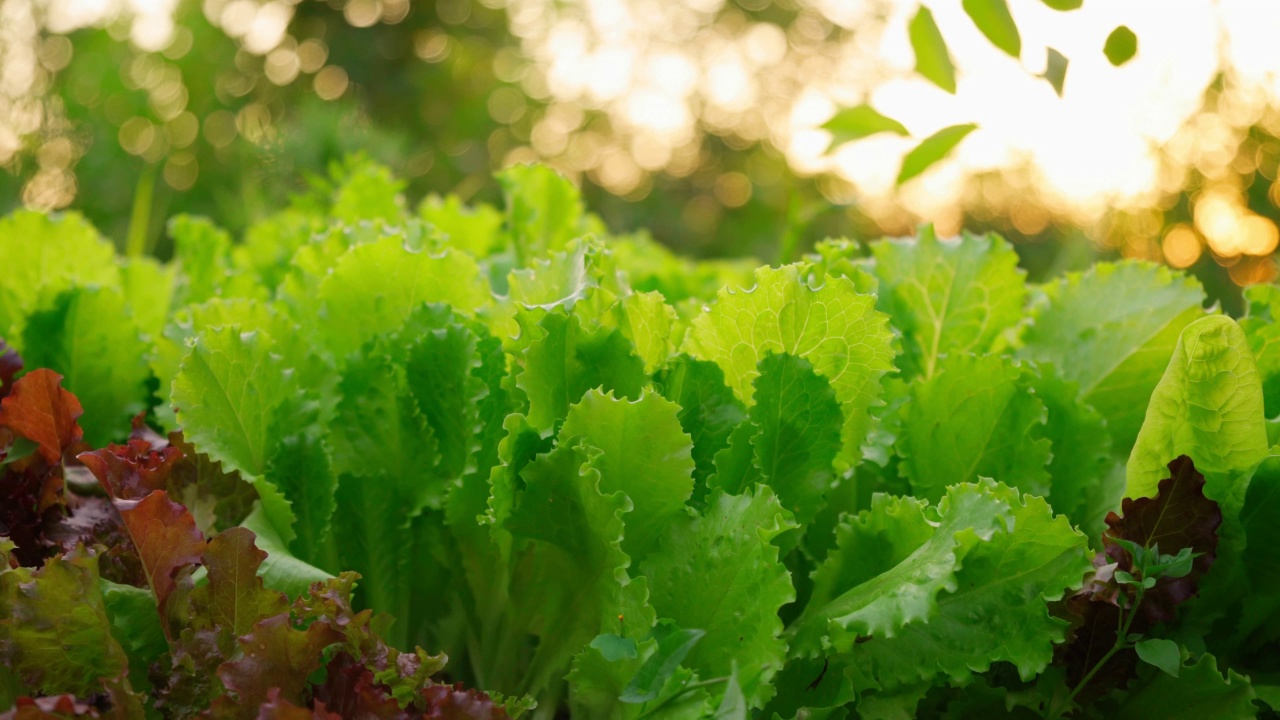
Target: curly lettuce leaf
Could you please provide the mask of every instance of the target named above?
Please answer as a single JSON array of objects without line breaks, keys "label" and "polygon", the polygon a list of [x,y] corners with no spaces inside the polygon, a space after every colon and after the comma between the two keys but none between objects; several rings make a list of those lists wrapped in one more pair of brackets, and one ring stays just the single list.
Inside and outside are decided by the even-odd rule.
[{"label": "curly lettuce leaf", "polygon": [[691,439],[682,429],[677,418],[678,406],[654,392],[644,392],[634,401],[591,389],[571,408],[559,432],[560,444],[571,444],[574,437],[582,437],[586,443],[602,452],[590,465],[600,473],[600,491],[607,495],[622,491],[632,502],[633,510],[627,517],[627,531],[622,543],[622,550],[636,562],[642,560],[681,517],[693,486],[692,474]]},{"label": "curly lettuce leaf", "polygon": [[641,564],[641,573],[649,579],[652,605],[659,616],[673,620],[679,627],[700,629],[707,634],[693,647],[682,664],[706,678],[731,675],[736,664],[741,691],[751,707],[761,707],[772,695],[770,680],[781,668],[787,652],[777,609],[795,599],[789,573],[780,560],[773,539],[797,526],[769,489],[759,487],[740,496],[713,492],[703,513],[669,526],[659,550]]},{"label": "curly lettuce leaf", "polygon": [[447,303],[459,312],[470,315],[490,304],[492,299],[489,287],[474,259],[459,251],[447,250],[434,254],[400,235],[391,235],[375,241],[355,247],[339,258],[318,288],[322,334],[327,345],[338,358],[344,358],[373,337],[399,329],[411,313],[424,303]]},{"label": "curly lettuce leaf", "polygon": [[150,395],[147,386],[150,373],[145,359],[149,349],[127,310],[124,297],[116,290],[80,287],[61,294],[49,309],[34,313],[28,319],[24,337],[25,359],[31,367],[50,368],[63,374],[65,387],[77,396],[85,411],[82,421],[86,440],[96,447],[128,438],[131,418],[148,409]]},{"label": "curly lettuce leaf", "polygon": [[[1080,585],[1089,567],[1086,538],[1061,517],[1054,518],[1045,501],[988,481],[977,484],[953,486],[937,509],[933,535],[904,558],[906,542],[883,554],[878,561],[842,559],[843,554],[870,551],[876,535],[872,530],[849,532],[818,573],[823,576],[845,568],[853,570],[843,587],[854,586],[821,608],[814,607],[796,627],[794,647],[802,656],[838,652],[848,654],[855,687],[862,691],[894,691],[942,676],[959,683],[997,662],[1011,662],[1025,681],[1044,670],[1052,658],[1054,644],[1063,640],[1068,623],[1051,616],[1047,604]],[[899,505],[898,510],[917,538],[925,533],[918,516],[922,506]],[[858,516],[857,524],[881,523],[872,513]]]},{"label": "curly lettuce leaf", "polygon": [[[111,626],[100,588],[97,556],[77,551],[70,555],[50,559],[38,570],[23,567],[11,568],[0,562],[0,665],[15,674],[30,693],[51,695],[65,693],[86,697],[103,692],[106,681],[125,674],[128,661],[124,650],[111,634]],[[0,542],[0,556],[7,555],[6,542]]]},{"label": "curly lettuce leaf", "polygon": [[1040,436],[1046,421],[1045,405],[1024,386],[1024,371],[1004,357],[955,354],[945,358],[932,378],[911,384],[896,449],[903,459],[899,470],[909,481],[914,495],[935,501],[943,496],[946,487],[986,476],[1036,495],[1049,494],[1049,475],[1046,469],[1052,451],[1050,441]]},{"label": "curly lettuce leaf", "polygon": [[882,376],[894,370],[888,317],[874,308],[875,297],[858,294],[848,278],[827,278],[819,288],[802,282],[800,265],[790,265],[779,268],[759,268],[755,274],[755,287],[743,290],[722,289],[713,305],[694,318],[683,348],[694,358],[715,361],[724,372],[728,384],[745,404],[753,404],[753,382],[758,374],[758,364],[768,353],[787,353],[805,358],[832,386],[843,408],[843,456],[850,464],[857,459],[858,447],[871,425],[870,408],[879,402]]},{"label": "curly lettuce leaf", "polygon": [[[833,464],[841,446],[840,432],[841,410],[830,385],[804,358],[783,354],[771,354],[761,360],[758,375],[753,384],[755,404],[749,410],[751,466],[740,470],[728,468],[715,476],[710,486],[734,494],[746,492],[755,481],[761,480],[773,490],[782,506],[792,513],[799,528],[805,529],[822,508],[824,497],[834,484]],[[796,538],[793,534],[782,546],[788,550]],[[733,452],[746,452],[748,446],[736,444]],[[735,465],[746,461],[735,457]]]},{"label": "curly lettuce leaf", "polygon": [[1203,316],[1204,293],[1197,280],[1164,267],[1138,261],[1116,263],[1099,263],[1083,273],[1074,273],[1044,288],[1049,300],[1023,335],[1022,356],[1052,363],[1067,381],[1078,384],[1084,399],[1106,418],[1116,449],[1122,452],[1131,447],[1142,424],[1144,410],[1177,343],[1178,336],[1189,323]]},{"label": "curly lettuce leaf", "polygon": [[99,286],[105,288],[118,288],[121,282],[113,245],[105,239],[77,212],[51,216],[35,211],[21,210],[0,218],[0,265],[5,269],[0,281],[0,335],[13,345],[22,338],[27,316],[39,309],[45,308],[62,292],[74,286]]},{"label": "curly lettuce leaf", "polygon": [[879,281],[879,308],[890,315],[895,327],[903,333],[904,352],[903,367],[905,373],[930,378],[937,372],[940,357],[956,353],[982,354],[992,349],[999,335],[1022,320],[1025,294],[1024,271],[1017,268],[1018,257],[1010,245],[998,236],[962,234],[957,242],[940,242],[931,226],[922,228],[919,239],[889,240],[875,243],[870,247],[875,259],[875,273]]},{"label": "curly lettuce leaf", "polygon": [[208,328],[198,335],[173,382],[171,398],[186,438],[200,451],[221,464],[226,470],[239,472],[248,479],[261,478],[280,439],[280,431],[274,422],[276,412],[291,395],[290,373],[275,353],[273,339],[260,332],[242,332],[237,325]]},{"label": "curly lettuce leaf", "polygon": [[576,315],[558,309],[549,313],[541,310],[523,311],[517,314],[525,349],[519,355],[523,365],[516,376],[516,384],[529,402],[528,421],[540,430],[547,431],[567,416],[570,406],[579,401],[589,389],[596,388],[635,400],[648,382],[642,361],[634,352],[632,345],[619,330],[602,327],[588,330]]},{"label": "curly lettuce leaf", "polygon": [[725,382],[723,372],[718,365],[709,361],[697,360],[682,354],[673,359],[654,381],[660,393],[679,406],[678,418],[685,433],[691,437],[693,444],[691,453],[695,464],[694,474],[695,486],[693,494],[695,501],[700,502],[707,492],[706,482],[715,470],[714,456],[727,446],[731,432],[746,418],[745,408]]},{"label": "curly lettuce leaf", "polygon": [[627,574],[631,561],[621,548],[624,532],[623,515],[631,511],[632,503],[621,491],[606,495],[601,492],[601,472],[595,467],[601,451],[582,444],[561,445],[529,462],[519,474],[525,484],[503,525],[517,543],[527,546],[529,574],[512,588],[513,609],[539,642],[530,664],[531,677],[524,686],[537,697],[569,670],[571,658],[602,632],[617,632],[641,640],[655,621],[644,579],[634,579]]}]

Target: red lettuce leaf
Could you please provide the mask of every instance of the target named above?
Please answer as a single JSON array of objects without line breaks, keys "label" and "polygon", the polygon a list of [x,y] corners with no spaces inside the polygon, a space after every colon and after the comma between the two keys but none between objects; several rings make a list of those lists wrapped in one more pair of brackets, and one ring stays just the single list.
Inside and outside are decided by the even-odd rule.
[{"label": "red lettuce leaf", "polygon": [[1129,540],[1148,549],[1158,544],[1161,554],[1173,555],[1187,547],[1197,554],[1190,573],[1180,578],[1162,577],[1145,595],[1139,610],[1150,622],[1167,622],[1174,619],[1176,607],[1197,595],[1200,580],[1213,564],[1218,541],[1218,529],[1222,522],[1222,514],[1218,504],[1204,496],[1205,477],[1197,471],[1190,457],[1181,456],[1168,464],[1170,476],[1160,481],[1156,496],[1122,500],[1121,515],[1109,513],[1106,519],[1108,527],[1102,536],[1106,555],[1122,570],[1133,572],[1133,558],[1115,539]]},{"label": "red lettuce leaf", "polygon": [[[344,716],[328,711],[323,702],[316,702],[313,708],[307,708],[294,705],[281,697],[279,688],[269,691],[268,701],[259,707],[257,720],[341,720]],[[347,715],[348,718],[356,716]]]},{"label": "red lettuce leaf", "polygon": [[422,700],[424,704],[424,718],[436,718],[448,720],[500,720],[508,717],[506,711],[500,706],[495,704],[487,694],[473,689],[464,689],[461,684],[451,685],[431,685],[422,691]]},{"label": "red lettuce leaf", "polygon": [[78,399],[71,393],[61,387],[62,376],[50,370],[41,368],[29,373],[12,385],[11,393],[0,402],[0,424],[9,427],[14,433],[37,443],[40,454],[51,466],[60,463],[64,451],[82,440],[84,435],[77,421],[83,411]]},{"label": "red lettuce leaf", "polygon": [[[189,583],[189,574],[201,561],[206,545],[203,534],[196,528],[194,520],[185,507],[171,500],[166,491],[155,491],[142,500],[117,500],[115,504],[124,522],[145,572],[147,581],[155,597],[162,618],[169,618],[170,598],[180,584]],[[165,630],[169,633],[169,623],[165,621]]]},{"label": "red lettuce leaf", "polygon": [[143,439],[130,439],[126,445],[110,444],[104,449],[79,454],[77,458],[92,472],[109,496],[123,500],[142,499],[154,491],[167,489],[170,476],[176,464],[183,459],[183,453],[174,446],[152,451],[151,443]]},{"label": "red lettuce leaf", "polygon": [[219,718],[254,718],[258,707],[268,700],[269,691],[279,688],[279,697],[294,703],[300,702],[310,674],[322,667],[322,651],[328,647],[343,640],[342,634],[328,623],[313,623],[303,631],[293,626],[288,612],[257,622],[252,631],[237,640],[243,654],[240,658],[221,664],[216,673],[229,693],[218,698],[213,705],[213,716]]},{"label": "red lettuce leaf", "polygon": [[235,638],[252,631],[255,624],[263,619],[288,612],[290,604],[283,593],[266,589],[257,572],[267,554],[256,547],[254,532],[244,528],[232,528],[219,534],[209,541],[202,558],[208,571],[208,584],[193,592],[192,603],[195,608],[204,610],[213,624],[225,629]]}]

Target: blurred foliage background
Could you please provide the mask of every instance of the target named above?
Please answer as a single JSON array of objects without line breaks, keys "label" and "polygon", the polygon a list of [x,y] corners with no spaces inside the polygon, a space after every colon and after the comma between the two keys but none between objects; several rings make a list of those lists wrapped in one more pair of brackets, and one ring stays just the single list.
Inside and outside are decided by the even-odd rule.
[{"label": "blurred foliage background", "polygon": [[[0,207],[76,208],[129,252],[169,252],[163,220],[179,212],[208,215],[235,232],[325,176],[331,164],[356,151],[368,155],[404,178],[410,203],[434,192],[496,203],[500,194],[490,172],[517,162],[546,161],[580,181],[589,205],[616,231],[646,227],[657,239],[687,254],[789,259],[827,235],[869,240],[934,221],[942,233],[994,229],[1014,241],[1034,277],[1083,266],[1098,257],[1141,256],[1192,270],[1229,310],[1239,308],[1239,286],[1273,279],[1280,201],[1280,52],[1280,4],[1235,0],[1183,0],[1176,9],[1142,0],[1089,0],[1069,14],[1053,9],[1064,0],[1013,0],[1008,4],[1022,35],[1015,57],[991,47],[962,13],[959,0],[926,0],[947,40],[959,77],[953,94],[916,76],[907,29],[920,0],[31,0],[0,0]],[[966,121],[980,126],[951,157],[899,188],[892,183],[904,153],[938,128]],[[870,102],[901,122],[916,141],[891,133],[836,146],[821,125],[842,108]],[[1138,33],[1138,55],[1122,68],[1111,67],[1101,52],[1109,31],[1122,22]],[[1071,60],[1061,95],[1042,80],[1049,47]]]}]

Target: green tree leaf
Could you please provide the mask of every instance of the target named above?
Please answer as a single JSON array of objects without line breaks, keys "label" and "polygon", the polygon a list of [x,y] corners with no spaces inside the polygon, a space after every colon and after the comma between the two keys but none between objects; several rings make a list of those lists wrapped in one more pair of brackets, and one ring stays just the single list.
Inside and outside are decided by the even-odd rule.
[{"label": "green tree leaf", "polygon": [[1070,11],[1080,8],[1083,4],[1083,0],[1041,0],[1046,6],[1059,11]]},{"label": "green tree leaf", "polygon": [[[678,626],[702,630],[707,634],[689,653],[684,663],[704,678],[728,676],[737,664],[741,689],[751,707],[759,707],[771,697],[770,678],[781,669],[787,650],[777,609],[795,599],[788,571],[780,560],[773,539],[797,526],[767,487],[740,495],[713,494],[703,515],[670,525],[659,550],[641,565],[641,572],[649,579],[652,605],[659,616],[672,619]],[[699,557],[699,562],[689,563],[691,557]]]},{"label": "green tree leaf", "polygon": [[944,39],[934,19],[931,11],[925,6],[921,6],[911,21],[908,28],[909,36],[916,60],[916,71],[940,88],[953,95],[956,90],[955,69]]},{"label": "green tree leaf", "polygon": [[1051,47],[1047,49],[1046,70],[1042,76],[1054,89],[1058,96],[1062,98],[1066,74],[1069,64],[1069,59],[1056,49]]},{"label": "green tree leaf", "polygon": [[1017,26],[1010,13],[1006,0],[963,0],[962,5],[966,13],[989,41],[999,49],[1016,59],[1021,55],[1021,39]]},{"label": "green tree leaf", "polygon": [[945,127],[924,140],[904,156],[900,170],[895,182],[899,186],[916,177],[935,164],[946,158],[962,140],[978,128],[976,124],[969,123]]},{"label": "green tree leaf", "polygon": [[1017,267],[1018,257],[1009,244],[998,236],[962,234],[958,242],[940,242],[931,225],[922,228],[918,240],[889,240],[872,244],[876,275],[880,282],[878,308],[889,314],[895,327],[903,333],[904,355],[901,364],[906,375],[934,376],[940,356],[957,352],[980,354],[991,350],[999,335],[1022,319],[1025,295],[1024,272]]},{"label": "green tree leaf", "polygon": [[940,365],[941,370],[932,379],[913,384],[905,407],[902,430],[895,447],[903,460],[899,470],[910,482],[914,495],[935,501],[941,498],[948,486],[988,476],[1032,494],[1045,495],[1049,492],[1049,476],[1045,468],[1051,457],[1051,442],[1042,436],[1047,414],[1043,403],[1026,389],[1023,371],[1001,356],[949,355]]},{"label": "green tree leaf", "polygon": [[1107,37],[1104,47],[1104,53],[1110,63],[1114,66],[1120,66],[1126,63],[1136,55],[1138,48],[1137,36],[1127,26],[1119,25]]},{"label": "green tree leaf", "polygon": [[804,358],[831,383],[844,413],[842,459],[851,464],[857,458],[857,449],[870,427],[870,408],[879,402],[882,376],[893,370],[893,354],[887,316],[874,309],[875,298],[856,293],[848,278],[828,278],[817,288],[802,282],[797,264],[778,268],[761,268],[755,273],[756,286],[746,290],[723,289],[708,310],[695,317],[683,349],[695,358],[714,361],[724,372],[728,384],[747,405],[753,404],[753,382],[759,373],[757,365],[768,353],[786,353]]},{"label": "green tree leaf", "polygon": [[574,437],[583,437],[587,444],[603,452],[590,465],[600,473],[600,491],[606,495],[624,492],[635,507],[627,519],[627,533],[621,548],[636,562],[640,562],[655,546],[657,542],[684,513],[685,503],[692,493],[692,441],[680,426],[677,416],[680,407],[654,392],[642,393],[635,402],[591,389],[572,407],[559,433],[560,444],[570,444]]},{"label": "green tree leaf", "polygon": [[1184,326],[1205,314],[1201,306],[1205,295],[1196,280],[1159,266],[1134,260],[1117,263],[1099,263],[1083,273],[1074,273],[1044,288],[1049,301],[1024,334],[1022,356],[1054,364],[1065,381],[1077,383],[1086,402],[1106,418],[1117,451],[1124,452],[1131,448],[1140,428],[1149,397],[1163,373]]},{"label": "green tree leaf", "polygon": [[842,109],[820,127],[832,134],[832,147],[884,132],[905,136],[909,135],[907,129],[899,122],[883,115],[869,105],[864,104],[855,107]]},{"label": "green tree leaf", "polygon": [[25,359],[30,368],[51,368],[64,375],[64,386],[78,397],[85,413],[80,422],[88,442],[95,447],[128,439],[131,418],[147,409],[149,393],[146,384],[150,374],[145,360],[148,350],[126,308],[123,296],[116,290],[78,287],[62,294],[49,310],[39,311],[29,317],[24,337]]}]

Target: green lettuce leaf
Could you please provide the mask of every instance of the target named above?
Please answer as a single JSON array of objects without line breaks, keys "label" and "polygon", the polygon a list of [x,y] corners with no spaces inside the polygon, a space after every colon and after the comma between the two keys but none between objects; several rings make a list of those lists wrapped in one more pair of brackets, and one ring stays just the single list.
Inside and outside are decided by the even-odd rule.
[{"label": "green lettuce leaf", "polygon": [[918,240],[876,242],[871,246],[875,259],[875,272],[880,281],[879,308],[890,315],[896,328],[903,332],[904,353],[902,366],[905,373],[930,378],[937,372],[940,356],[957,353],[981,354],[991,350],[999,335],[1022,320],[1025,294],[1024,271],[1017,268],[1018,257],[1010,245],[998,236],[962,234],[958,242],[940,242],[931,226],[924,227]]},{"label": "green lettuce leaf", "polygon": [[787,353],[805,358],[832,386],[844,412],[842,435],[844,459],[852,465],[871,423],[870,408],[878,402],[881,390],[880,378],[894,369],[888,317],[874,309],[875,298],[857,293],[848,278],[829,278],[817,289],[801,281],[800,266],[790,265],[779,268],[761,268],[755,273],[756,286],[746,290],[722,290],[713,305],[694,319],[683,349],[697,359],[714,361],[724,372],[728,384],[747,405],[753,404],[753,381],[758,374],[758,364],[768,353]]},{"label": "green lettuce leaf", "polygon": [[770,680],[782,667],[787,650],[777,609],[795,599],[788,571],[780,560],[773,539],[796,526],[769,489],[761,487],[738,496],[713,492],[702,515],[671,524],[661,542],[660,550],[641,564],[641,573],[650,580],[651,602],[658,616],[673,620],[679,627],[700,629],[706,633],[682,663],[705,678],[729,676],[736,666],[741,690],[751,707],[761,707],[772,695]]},{"label": "green lettuce leaf", "polygon": [[1086,401],[1106,417],[1116,451],[1127,452],[1138,434],[1148,400],[1166,366],[1184,326],[1203,315],[1203,292],[1198,281],[1164,267],[1137,261],[1098,264],[1083,273],[1074,273],[1044,288],[1049,300],[1024,334],[1023,357],[1052,363],[1066,380],[1077,384]]},{"label": "green lettuce leaf", "polygon": [[[38,571],[23,567],[12,568],[0,563],[0,665],[16,674],[29,693],[52,695],[67,693],[83,697],[103,692],[105,682],[125,673],[128,661],[125,652],[112,635],[111,626],[100,588],[97,557],[82,551],[48,560]],[[0,542],[0,556],[7,554],[7,542]]]},{"label": "green lettuce leaf", "polygon": [[1183,664],[1179,676],[1175,678],[1163,672],[1155,671],[1150,681],[1128,694],[1110,716],[1120,718],[1143,718],[1158,717],[1173,720],[1189,720],[1210,717],[1226,720],[1241,720],[1257,717],[1259,709],[1252,703],[1256,694],[1248,678],[1228,669],[1225,678],[1214,656],[1206,654],[1189,664]]},{"label": "green lettuce leaf", "polygon": [[22,210],[0,218],[0,256],[4,269],[0,284],[0,336],[15,345],[22,336],[27,316],[36,310],[46,307],[62,292],[76,285],[95,285],[107,288],[119,288],[121,281],[113,247],[79,213],[66,213],[53,217],[34,211]]},{"label": "green lettuce leaf", "polygon": [[261,477],[280,440],[279,431],[273,422],[276,412],[290,396],[290,375],[275,352],[273,339],[259,332],[241,332],[238,325],[210,328],[200,333],[174,379],[171,398],[186,438],[200,451],[221,464],[227,471],[237,471],[250,480]]},{"label": "green lettuce leaf", "polygon": [[[758,478],[777,494],[779,502],[792,513],[802,532],[822,508],[824,497],[834,482],[833,463],[840,449],[841,409],[827,380],[813,371],[812,365],[804,358],[783,354],[771,354],[761,360],[758,375],[753,383],[755,404],[749,409],[751,469],[724,471],[715,476],[711,486],[733,494],[745,493]],[[783,548],[793,547],[796,536],[791,535]],[[736,464],[746,460],[734,458]]]},{"label": "green lettuce leaf", "polygon": [[684,514],[685,503],[693,491],[691,439],[682,429],[677,418],[678,406],[654,392],[642,393],[635,402],[591,389],[571,408],[559,434],[560,445],[571,445],[574,437],[582,437],[586,444],[603,452],[590,463],[600,474],[600,492],[608,496],[621,491],[632,501],[633,509],[627,518],[627,531],[622,543],[622,550],[638,564]]},{"label": "green lettuce leaf", "polygon": [[[998,661],[1011,663],[1025,682],[1043,671],[1053,657],[1053,645],[1064,639],[1068,623],[1050,615],[1048,604],[1081,585],[1085,574],[1091,567],[1086,538],[1061,517],[1054,518],[1045,501],[984,480],[981,484],[953,486],[938,508],[935,535],[898,563],[852,587],[799,626],[798,648],[811,648],[823,620],[827,622],[824,646],[849,655],[855,688],[861,691],[900,691],[941,676],[959,684]],[[848,536],[855,543],[838,547],[837,553],[860,552],[875,535],[863,531]],[[915,534],[922,534],[916,509],[905,513]],[[882,563],[892,563],[906,548],[900,545],[892,552],[884,552]],[[876,572],[871,562],[858,562],[861,575]],[[836,556],[827,562],[848,566]]]},{"label": "green lettuce leaf", "polygon": [[1051,456],[1051,442],[1041,437],[1046,419],[1045,405],[1024,386],[1024,371],[1006,358],[998,356],[974,356],[958,354],[946,357],[935,377],[912,384],[896,448],[903,460],[899,469],[910,482],[913,494],[932,501],[942,498],[946,487],[986,476],[1036,495],[1048,495],[1049,475],[1045,468]]},{"label": "green lettuce leaf", "polygon": [[80,287],[62,294],[48,310],[38,311],[28,318],[24,340],[24,358],[30,367],[50,368],[64,375],[64,387],[77,396],[85,411],[81,421],[86,440],[95,447],[128,438],[131,419],[149,407],[147,383],[150,373],[145,359],[148,347],[126,309],[124,297],[116,290]]},{"label": "green lettuce leaf", "polygon": [[1223,505],[1226,517],[1238,515],[1249,476],[1268,453],[1263,396],[1259,373],[1243,330],[1227,316],[1208,316],[1188,325],[1180,336],[1167,369],[1151,397],[1144,422],[1128,461],[1126,494],[1129,498],[1150,496],[1163,476],[1166,463],[1180,455],[1189,455],[1208,481],[1206,495]]},{"label": "green lettuce leaf", "polygon": [[581,444],[561,445],[528,463],[520,474],[525,484],[504,524],[515,540],[525,545],[530,574],[512,589],[513,608],[540,642],[529,664],[531,676],[522,689],[539,697],[568,672],[572,657],[603,632],[614,632],[639,640],[646,635],[655,618],[648,604],[646,582],[629,577],[630,558],[620,549],[624,534],[623,514],[631,511],[632,503],[622,492],[602,495],[600,472],[595,468],[601,451]]},{"label": "green lettuce leaf", "polygon": [[654,381],[661,394],[679,406],[678,418],[685,432],[693,441],[692,455],[695,465],[694,473],[695,485],[693,496],[695,501],[700,503],[707,492],[706,481],[715,470],[714,457],[728,444],[730,435],[746,416],[743,406],[725,383],[723,371],[715,363],[695,359],[683,354],[673,359]]},{"label": "green lettuce leaf", "polygon": [[320,284],[318,291],[323,334],[327,345],[338,358],[343,358],[377,335],[399,329],[411,313],[424,303],[447,303],[459,312],[470,315],[492,303],[490,290],[475,261],[464,253],[448,250],[433,254],[398,235],[391,235],[369,243],[357,246],[338,259],[329,275]]}]

